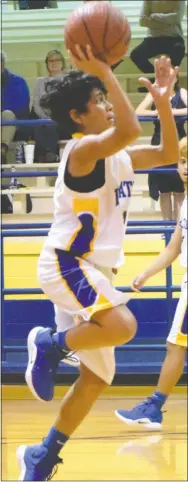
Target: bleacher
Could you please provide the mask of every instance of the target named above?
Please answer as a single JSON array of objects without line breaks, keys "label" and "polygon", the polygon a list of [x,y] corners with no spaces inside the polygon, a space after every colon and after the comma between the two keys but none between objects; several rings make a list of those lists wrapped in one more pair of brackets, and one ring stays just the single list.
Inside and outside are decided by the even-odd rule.
[{"label": "bleacher", "polygon": [[[54,9],[36,10],[14,10],[13,2],[8,1],[9,8],[2,11],[2,21],[3,25],[2,34],[2,41],[3,47],[8,56],[8,61],[7,66],[14,72],[24,76],[26,79],[30,88],[31,96],[36,77],[46,75],[46,69],[44,61],[47,52],[53,48],[59,48],[65,56],[68,64],[67,54],[64,43],[63,32],[63,28],[72,10],[83,3],[82,1],[62,1],[58,2],[58,8]],[[136,93],[138,84],[138,79],[140,72],[130,59],[129,55],[131,50],[140,43],[147,33],[147,29],[139,26],[138,22],[141,5],[141,0],[134,1],[120,1],[116,0],[111,2],[124,11],[128,18],[131,25],[132,36],[128,52],[122,64],[117,68],[116,72],[122,85],[130,94],[131,99],[136,106],[140,102],[142,95]],[[180,75],[182,79],[182,85],[186,86],[187,60],[187,53],[181,65]],[[183,25],[184,37],[187,38],[187,18],[184,16]]]},{"label": "bleacher", "polygon": [[[68,66],[69,62],[64,43],[63,32],[63,28],[73,8],[77,7],[83,3],[82,1],[57,1],[57,8],[41,10],[18,10],[18,1],[14,0],[3,1],[2,16],[2,41],[3,49],[6,53],[8,57],[7,64],[7,68],[16,73],[24,77],[29,85],[32,104],[32,97],[34,85],[37,77],[46,75],[46,68],[44,60],[48,51],[54,48],[60,49],[64,55]],[[147,29],[139,26],[138,20],[142,1],[120,1],[116,0],[111,2],[122,9],[128,18],[131,25],[132,36],[128,52],[124,59],[123,63],[116,69],[116,74],[122,86],[127,92],[132,102],[135,107],[139,104],[145,95],[137,92],[138,82],[140,72],[130,59],[130,51],[146,37]],[[139,195],[141,200],[140,213],[147,212],[159,211],[159,205],[148,199],[147,175],[140,175],[136,177],[135,200],[132,204],[132,211],[139,214],[138,205],[138,201]],[[180,74],[181,87],[187,87],[187,53],[181,65]],[[142,141],[149,143],[153,130],[153,122],[142,124],[143,131],[142,133],[143,137]],[[46,192],[49,188],[48,179],[46,182],[44,196],[46,203],[45,210],[47,205],[50,213],[52,212],[52,200]],[[35,197],[40,194],[41,187],[35,185],[34,180],[25,178],[26,185],[35,187],[38,193],[32,193]],[[187,18],[184,17],[183,24],[183,28],[185,39],[187,39]],[[49,165],[49,169],[55,168],[54,167]]]}]

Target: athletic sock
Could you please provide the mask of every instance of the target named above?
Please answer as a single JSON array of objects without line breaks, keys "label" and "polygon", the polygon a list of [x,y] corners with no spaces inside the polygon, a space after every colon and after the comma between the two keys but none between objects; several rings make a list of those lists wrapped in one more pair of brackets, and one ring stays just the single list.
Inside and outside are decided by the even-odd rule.
[{"label": "athletic sock", "polygon": [[63,433],[57,430],[55,429],[57,428],[52,427],[49,432],[46,438],[43,440],[42,445],[46,447],[49,451],[51,453],[53,453],[53,455],[58,455],[58,454],[61,450],[66,442],[69,440],[69,436],[67,436]]},{"label": "athletic sock", "polygon": [[63,350],[70,352],[71,350],[68,346],[65,340],[66,335],[69,330],[67,330],[63,332],[54,333],[52,336],[52,340]]},{"label": "athletic sock", "polygon": [[160,408],[163,406],[166,401],[168,397],[168,395],[166,395],[160,392],[156,391],[155,391],[152,396],[152,399],[158,406]]}]

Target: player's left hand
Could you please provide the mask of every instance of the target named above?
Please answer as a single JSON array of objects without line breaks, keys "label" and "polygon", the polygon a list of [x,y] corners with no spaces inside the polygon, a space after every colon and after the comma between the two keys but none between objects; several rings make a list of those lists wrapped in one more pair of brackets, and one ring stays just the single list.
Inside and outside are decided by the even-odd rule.
[{"label": "player's left hand", "polygon": [[159,59],[155,59],[154,66],[155,64],[155,81],[153,85],[149,79],[142,77],[139,79],[140,83],[144,85],[148,90],[151,94],[155,103],[158,107],[165,99],[169,99],[171,92],[171,88],[175,81],[179,71],[179,67],[172,67],[170,58],[164,57],[166,56],[161,56]]},{"label": "player's left hand", "polygon": [[132,282],[131,287],[135,292],[140,292],[140,290],[145,283],[147,279],[145,275],[145,273],[143,273],[141,274],[136,276]]}]

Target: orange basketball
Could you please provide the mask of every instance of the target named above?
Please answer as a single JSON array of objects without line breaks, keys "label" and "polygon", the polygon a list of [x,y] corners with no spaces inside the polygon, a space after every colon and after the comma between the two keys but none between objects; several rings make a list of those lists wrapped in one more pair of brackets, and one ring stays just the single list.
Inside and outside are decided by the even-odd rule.
[{"label": "orange basketball", "polygon": [[72,51],[72,52],[76,57],[75,44],[79,44],[83,50],[89,44],[94,55],[101,60],[108,62],[111,65],[116,64],[125,54],[128,48],[131,36],[131,30],[127,19],[121,10],[115,7],[108,2],[102,1],[91,1],[76,9],[72,13],[66,24],[64,34],[66,48]]}]

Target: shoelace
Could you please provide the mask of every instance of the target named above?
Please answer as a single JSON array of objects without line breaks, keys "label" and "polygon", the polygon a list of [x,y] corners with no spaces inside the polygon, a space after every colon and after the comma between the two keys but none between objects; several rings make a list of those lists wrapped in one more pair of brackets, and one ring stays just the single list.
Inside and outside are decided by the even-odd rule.
[{"label": "shoelace", "polygon": [[[76,352],[71,352],[73,351],[69,352],[69,350],[66,354],[66,350],[61,349],[60,346],[59,346],[55,343],[53,343],[53,348],[55,347],[56,352],[59,357],[61,357],[61,356],[63,357],[59,359],[63,359],[65,358],[73,360],[76,364],[77,361],[77,358],[73,356]],[[56,333],[56,331],[54,330],[52,330],[52,334]]]},{"label": "shoelace", "polygon": [[70,354],[68,353],[65,357],[65,359],[67,359],[71,360],[76,363],[78,362],[76,361],[78,361],[76,357],[74,357],[74,354],[77,352],[71,352]]},{"label": "shoelace", "polygon": [[61,459],[61,458],[57,456],[57,462],[51,473],[49,474],[46,480],[47,481],[53,480],[52,479],[57,472],[58,470],[58,465],[59,463],[63,464],[63,459]]},{"label": "shoelace", "polygon": [[148,406],[152,404],[153,402],[151,398],[149,398],[144,402],[140,403],[137,407],[137,408],[144,407],[145,407],[145,410],[143,411],[147,410]]},{"label": "shoelace", "polygon": [[[138,408],[143,407],[145,408],[144,412],[147,410],[148,406],[152,404],[153,403],[153,399],[152,398],[148,398],[145,402],[140,403],[137,407]],[[162,413],[166,413],[167,411],[168,410],[163,410]]]}]

